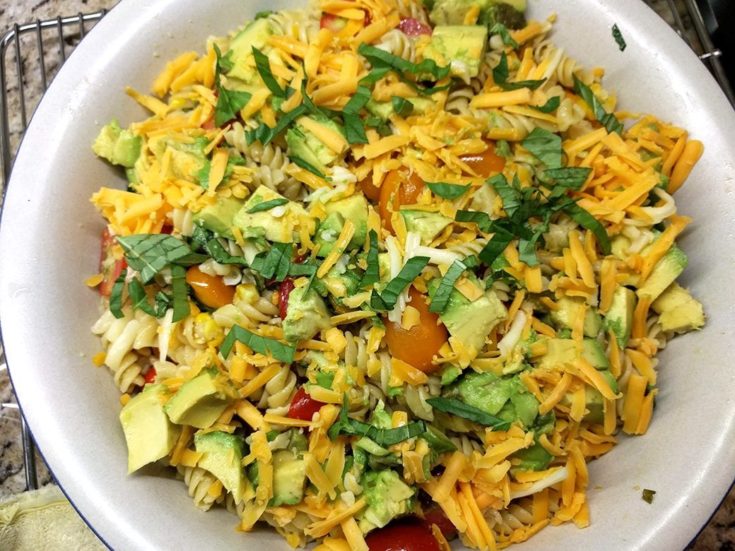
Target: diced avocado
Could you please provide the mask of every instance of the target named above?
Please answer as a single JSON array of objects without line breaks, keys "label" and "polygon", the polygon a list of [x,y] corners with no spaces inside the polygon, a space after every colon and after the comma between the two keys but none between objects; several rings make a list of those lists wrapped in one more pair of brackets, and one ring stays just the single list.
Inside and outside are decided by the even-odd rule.
[{"label": "diced avocado", "polygon": [[[314,133],[297,123],[288,130],[286,134],[286,140],[289,151],[289,155],[293,155],[305,161],[315,168],[322,172],[326,171],[328,165],[333,162],[339,157],[340,153],[334,151],[318,138]],[[341,135],[342,131],[338,125],[326,117],[321,117],[316,121],[320,124]]]},{"label": "diced avocado", "polygon": [[526,19],[524,14],[526,7],[526,0],[509,0],[491,1],[491,5],[480,14],[479,22],[486,24],[491,29],[497,23],[504,25],[507,29],[520,29],[526,26]]},{"label": "diced avocado", "polygon": [[700,329],[704,326],[705,318],[702,304],[692,297],[688,291],[674,282],[660,295],[652,305],[653,310],[659,313],[659,322],[664,331],[683,332]]},{"label": "diced avocado", "polygon": [[116,165],[120,165],[127,168],[132,168],[140,155],[142,141],[140,137],[133,134],[130,130],[121,128],[119,122],[114,119],[103,127],[94,142],[92,148],[95,154]]},{"label": "diced avocado", "polygon": [[[200,137],[188,140],[183,140],[174,139],[165,134],[150,137],[147,143],[150,150],[163,166],[168,166],[168,171],[164,177],[175,179],[183,179],[198,183],[201,175],[207,164],[207,159],[204,150],[209,142],[206,137]],[[166,163],[162,162],[165,156],[167,158]]]},{"label": "diced avocado", "polygon": [[169,454],[173,448],[180,434],[180,427],[172,424],[164,411],[164,405],[170,395],[166,386],[162,384],[147,384],[142,392],[132,398],[122,409],[119,416],[128,448],[128,473],[132,473],[147,464],[156,461]]},{"label": "diced avocado", "polygon": [[451,440],[438,428],[432,425],[427,425],[427,430],[419,437],[424,439],[428,443],[432,450],[434,452],[439,455],[448,452],[455,451],[457,448]]},{"label": "diced avocado", "polygon": [[628,250],[631,245],[631,242],[629,238],[623,235],[616,235],[611,241],[611,251],[614,256],[620,260],[624,260],[629,257]]},{"label": "diced avocado", "polygon": [[491,5],[491,0],[435,0],[430,8],[430,20],[435,25],[463,25],[465,17],[468,11],[476,6],[479,7],[481,13]]},{"label": "diced avocado", "polygon": [[626,346],[631,333],[633,318],[636,302],[636,297],[633,291],[623,286],[619,286],[615,290],[610,308],[606,314],[604,325],[606,330],[612,330],[616,337],[619,346],[623,348]]},{"label": "diced avocado", "polygon": [[683,251],[674,245],[669,250],[657,263],[643,285],[636,291],[639,298],[647,297],[655,301],[676,279],[683,271],[689,262]]},{"label": "diced avocado", "polygon": [[228,53],[229,58],[232,63],[232,68],[226,75],[231,78],[236,78],[244,82],[248,83],[252,82],[258,73],[253,63],[249,61],[252,56],[252,49],[254,47],[262,51],[267,46],[269,37],[276,33],[273,23],[267,18],[253,20],[231,40]]},{"label": "diced avocado", "polygon": [[438,64],[443,66],[450,63],[452,75],[467,80],[478,75],[480,66],[483,59],[488,36],[488,30],[486,26],[450,25],[452,26],[435,26],[430,41],[424,51],[425,58],[434,60]]},{"label": "diced avocado", "polygon": [[530,427],[537,416],[539,403],[520,380],[517,376],[500,378],[491,373],[473,373],[466,374],[451,392],[457,394],[460,400],[469,405],[510,422],[519,421],[525,427]]},{"label": "diced avocado", "polygon": [[305,461],[298,457],[288,450],[281,450],[273,453],[273,497],[269,506],[296,505],[302,501],[304,493],[304,487],[306,478],[305,467]]},{"label": "diced avocado", "polygon": [[361,247],[365,242],[367,235],[367,226],[368,208],[367,201],[362,194],[356,194],[347,198],[325,204],[325,210],[328,216],[320,225],[314,242],[320,245],[318,255],[325,258],[331,251],[333,246],[342,230],[345,220],[350,220],[355,226],[355,232],[348,245],[347,250]]},{"label": "diced avocado", "polygon": [[[451,292],[448,304],[440,318],[446,327],[451,336],[455,338],[464,346],[479,352],[485,344],[485,339],[495,326],[507,317],[507,310],[494,291],[488,290],[479,298],[472,302],[455,289]],[[431,296],[435,291],[439,283],[433,283],[429,286]]]},{"label": "diced avocado", "polygon": [[287,243],[299,241],[299,235],[298,228],[307,214],[303,207],[294,201],[288,201],[281,205],[265,211],[249,212],[252,208],[261,203],[278,199],[286,201],[283,196],[261,184],[253,193],[233,218],[233,225],[239,228],[245,238],[263,237],[269,241]]},{"label": "diced avocado", "polygon": [[286,317],[282,322],[284,337],[287,341],[293,343],[309,339],[323,329],[330,327],[330,315],[322,298],[313,290],[304,285],[290,292]]},{"label": "diced avocado", "polygon": [[[569,364],[574,362],[578,355],[577,349],[575,341],[569,339],[553,338],[546,341],[547,347],[547,351],[541,359],[539,367],[551,369],[559,365]],[[597,369],[605,369],[609,368],[609,363],[605,353],[599,342],[593,339],[584,339],[583,344],[582,356],[593,366]]]},{"label": "diced avocado", "polygon": [[[594,388],[587,386],[585,389],[585,407],[587,411],[583,420],[593,423],[602,423],[604,420],[604,399],[600,392]],[[617,381],[609,370],[601,370],[600,373],[607,382],[614,393],[617,393],[619,389]],[[562,399],[561,403],[567,407],[571,407],[571,400],[568,393]]]},{"label": "diced avocado", "polygon": [[511,29],[519,29],[526,25],[524,13],[526,9],[526,0],[436,0],[429,9],[431,10],[430,19],[436,25],[462,25],[468,10],[476,6],[481,10],[477,21],[491,28],[496,23],[500,23]]},{"label": "diced avocado", "polygon": [[[371,98],[366,105],[366,109],[373,115],[378,117],[384,121],[387,121],[395,112],[392,102],[378,102]],[[432,100],[425,98],[406,98],[411,104],[413,108],[411,112],[412,115],[419,115],[426,114],[435,105]]]},{"label": "diced avocado", "polygon": [[452,383],[462,374],[462,370],[458,367],[453,365],[449,365],[443,369],[441,373],[441,385],[446,386]]},{"label": "diced avocado", "polygon": [[[558,326],[572,329],[575,322],[579,314],[579,309],[584,306],[584,301],[580,299],[566,297],[562,297],[557,303],[559,308],[551,312],[551,318]],[[586,311],[583,330],[585,336],[590,337],[596,337],[602,327],[602,322],[600,317],[596,310],[588,307]]]},{"label": "diced avocado", "polygon": [[233,239],[232,229],[234,216],[242,209],[244,203],[242,200],[232,197],[218,197],[215,203],[204,208],[193,215],[193,222],[221,236]]},{"label": "diced avocado", "polygon": [[544,447],[537,443],[527,448],[516,452],[512,457],[520,462],[513,467],[522,470],[541,471],[546,470],[553,459],[553,457]]},{"label": "diced avocado", "polygon": [[176,424],[187,425],[202,429],[210,427],[219,417],[230,403],[236,399],[237,393],[224,376],[220,375],[216,368],[211,368],[202,371],[199,375],[184,383],[164,407],[169,419]]},{"label": "diced avocado", "polygon": [[367,508],[358,516],[360,529],[365,533],[375,528],[381,528],[388,524],[392,519],[410,512],[413,508],[414,490],[403,482],[395,471],[388,469],[377,472],[368,472],[361,478],[361,483],[367,503]]},{"label": "diced avocado", "polygon": [[242,466],[245,444],[244,439],[237,435],[219,431],[203,433],[199,432],[195,434],[194,441],[196,451],[203,454],[196,465],[208,471],[220,481],[226,490],[232,494],[236,502],[240,502],[249,483]]},{"label": "diced avocado", "polygon": [[407,231],[419,233],[422,245],[429,245],[453,220],[439,213],[415,210],[401,209],[400,213],[404,220]]},{"label": "diced avocado", "polygon": [[341,300],[345,297],[350,296],[357,292],[360,280],[356,273],[352,271],[347,271],[340,273],[334,268],[325,275],[321,282],[326,288],[329,294],[335,299],[338,304],[341,304]]}]

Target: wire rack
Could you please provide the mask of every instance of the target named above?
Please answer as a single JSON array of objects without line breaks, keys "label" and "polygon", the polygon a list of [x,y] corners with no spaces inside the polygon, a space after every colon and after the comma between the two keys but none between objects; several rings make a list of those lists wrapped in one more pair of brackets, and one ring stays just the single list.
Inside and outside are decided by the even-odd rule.
[{"label": "wire rack", "polygon": [[[5,185],[9,178],[15,153],[31,116],[40,98],[71,51],[86,34],[105,15],[106,9],[97,12],[15,25],[0,38],[0,147],[2,166],[2,180],[0,184],[0,206],[4,195]],[[706,29],[703,17],[694,0],[665,0],[670,11],[666,19],[682,38],[686,40],[715,76],[731,103],[735,106],[735,95],[721,62],[722,52],[715,47]],[[33,439],[27,426],[21,417],[21,423],[26,485],[27,489],[34,489],[38,487]],[[0,371],[5,367],[0,344]],[[39,78],[35,85],[31,77],[34,71]],[[693,32],[687,30],[687,22],[693,27]],[[13,404],[3,404],[4,407],[18,407]]]}]

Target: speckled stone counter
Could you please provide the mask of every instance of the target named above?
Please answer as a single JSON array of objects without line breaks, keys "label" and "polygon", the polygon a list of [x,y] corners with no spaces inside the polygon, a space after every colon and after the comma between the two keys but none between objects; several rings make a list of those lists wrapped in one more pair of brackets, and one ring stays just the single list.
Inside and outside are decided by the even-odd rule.
[{"label": "speckled stone counter", "polygon": [[[25,487],[19,413],[13,405],[15,401],[6,372],[0,370],[0,403],[9,405],[0,408],[0,498],[23,491]],[[114,6],[117,0],[0,0],[0,30],[4,30],[17,23],[54,18],[59,15],[72,15],[91,12]],[[735,490],[728,497],[699,536],[688,549],[692,551],[735,551]],[[29,113],[36,104],[41,92],[40,74],[35,60],[29,60],[24,67],[24,83],[32,92],[26,99]],[[11,126],[14,130],[10,145],[15,146],[20,136],[21,123],[17,107],[11,104],[11,113],[15,113],[15,120],[11,119]],[[645,0],[671,23],[672,23],[667,0]],[[45,58],[47,70],[53,71],[60,63],[61,57],[57,50],[51,49]],[[45,484],[52,483],[52,479],[41,459],[37,458],[39,482]],[[78,39],[73,32],[65,41],[65,48],[70,51]]]}]

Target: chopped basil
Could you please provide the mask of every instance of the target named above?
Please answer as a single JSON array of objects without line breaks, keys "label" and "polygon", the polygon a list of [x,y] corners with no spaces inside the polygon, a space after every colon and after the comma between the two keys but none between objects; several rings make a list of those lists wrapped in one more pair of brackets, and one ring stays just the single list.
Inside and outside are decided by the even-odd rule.
[{"label": "chopped basil", "polygon": [[247,266],[248,264],[244,257],[236,256],[231,255],[224,247],[219,240],[215,238],[211,238],[206,241],[204,248],[211,257],[217,262],[221,264],[231,264]]},{"label": "chopped basil", "polygon": [[109,304],[110,310],[114,316],[119,319],[124,317],[124,313],[122,309],[123,303],[123,294],[125,286],[126,275],[124,270],[116,280],[111,291]]},{"label": "chopped basil", "polygon": [[374,67],[368,74],[368,75],[362,78],[359,83],[362,85],[368,86],[376,83],[380,80],[385,77],[386,74],[390,72],[391,68],[389,67]]},{"label": "chopped basil", "polygon": [[455,216],[455,221],[460,222],[477,224],[480,230],[486,233],[491,232],[492,225],[492,221],[487,213],[478,211],[458,210]]},{"label": "chopped basil", "polygon": [[551,113],[555,111],[559,108],[561,101],[560,96],[553,96],[542,106],[531,106],[535,109],[544,113]]},{"label": "chopped basil", "polygon": [[268,57],[254,46],[253,45],[252,51],[258,72],[262,80],[275,97],[280,98],[286,98],[286,91],[279,85],[272,73]]},{"label": "chopped basil", "polygon": [[547,79],[543,79],[539,80],[529,80],[510,82],[501,83],[499,84],[501,88],[507,91],[517,90],[524,88],[528,88],[532,90],[535,90],[545,83]]},{"label": "chopped basil", "polygon": [[346,400],[342,408],[338,418],[328,431],[329,438],[333,440],[340,435],[358,436],[368,438],[377,444],[382,447],[387,447],[426,433],[426,424],[422,421],[411,422],[403,426],[391,429],[381,429],[370,424],[349,418],[348,413],[349,407]]},{"label": "chopped basil", "polygon": [[513,49],[517,49],[519,45],[512,37],[509,31],[505,25],[501,23],[497,22],[491,27],[489,31],[491,35],[500,35],[504,45],[512,47]]},{"label": "chopped basil", "polygon": [[172,280],[173,308],[173,314],[172,321],[176,322],[181,320],[188,316],[190,312],[188,297],[188,287],[186,281],[186,271],[182,266],[176,265],[171,266]]},{"label": "chopped basil", "polygon": [[238,325],[234,325],[230,330],[221,345],[220,352],[225,359],[228,357],[236,341],[240,342],[251,348],[254,352],[269,356],[281,362],[288,364],[293,362],[295,352],[295,348],[272,338],[264,337],[251,332]]},{"label": "chopped basil", "polygon": [[128,293],[134,310],[141,310],[151,316],[158,317],[156,310],[152,307],[148,301],[148,297],[143,286],[137,278],[133,278],[128,285]]},{"label": "chopped basil", "polygon": [[493,187],[501,198],[503,203],[503,207],[508,216],[512,218],[521,205],[521,196],[520,192],[509,185],[504,175],[499,174],[488,179],[487,184]]},{"label": "chopped basil", "polygon": [[274,208],[289,203],[288,199],[282,198],[276,198],[274,199],[260,202],[251,207],[247,212],[252,214],[253,213],[261,212],[270,210]]},{"label": "chopped basil", "polygon": [[363,122],[359,115],[352,113],[343,113],[343,120],[345,132],[345,136],[349,144],[366,144],[368,141]]},{"label": "chopped basil", "polygon": [[523,146],[550,169],[560,168],[563,166],[562,161],[562,141],[560,136],[542,128],[535,128],[522,142]]},{"label": "chopped basil", "polygon": [[409,115],[413,112],[413,104],[409,101],[405,99],[398,96],[392,96],[391,101],[392,106],[395,113],[399,116],[404,118]]},{"label": "chopped basil", "polygon": [[360,110],[367,104],[371,97],[371,91],[367,86],[359,85],[355,93],[343,108],[343,113],[355,114],[359,114]]},{"label": "chopped basil", "polygon": [[507,231],[501,228],[494,228],[495,233],[478,255],[484,264],[488,265],[492,265],[495,260],[504,253],[505,250],[515,237],[514,234]]},{"label": "chopped basil", "polygon": [[549,180],[554,185],[569,189],[579,190],[583,185],[592,171],[591,168],[583,167],[563,167],[565,168],[547,169],[541,174],[544,181]]},{"label": "chopped basil", "polygon": [[504,51],[497,66],[493,70],[493,79],[496,84],[505,90],[515,90],[523,88],[528,88],[534,90],[541,86],[547,79],[535,80],[531,80],[512,82],[507,82],[510,75],[507,57]]},{"label": "chopped basil", "polygon": [[228,70],[232,68],[232,62],[228,57],[222,58],[219,48],[215,45],[216,65],[215,79],[217,94],[217,102],[215,107],[214,120],[216,126],[220,127],[236,117],[238,113],[250,100],[251,94],[245,91],[228,90],[221,85],[221,76],[220,74],[222,69]]},{"label": "chopped basil", "polygon": [[292,249],[292,245],[285,243],[274,243],[270,251],[259,253],[254,259],[251,265],[252,270],[259,272],[265,279],[272,279],[279,282],[284,280],[288,275],[291,267]]},{"label": "chopped basil", "polygon": [[443,412],[452,414],[464,418],[481,425],[490,427],[495,430],[507,430],[510,426],[510,422],[504,420],[489,414],[484,411],[469,405],[459,400],[452,398],[437,397],[426,400],[433,408]]},{"label": "chopped basil", "polygon": [[509,158],[513,155],[512,154],[509,143],[504,140],[498,140],[495,145],[495,150],[496,154],[502,157]]},{"label": "chopped basil", "polygon": [[369,249],[367,255],[367,266],[364,274],[360,282],[360,287],[363,288],[371,286],[379,281],[379,259],[378,238],[375,230],[370,230],[369,237]]},{"label": "chopped basil", "polygon": [[443,198],[453,200],[465,194],[471,186],[469,185],[462,185],[439,182],[436,183],[426,182],[426,186],[436,195]]},{"label": "chopped basil", "polygon": [[575,92],[581,96],[591,109],[597,121],[605,127],[608,132],[615,132],[622,134],[624,127],[622,123],[612,114],[607,112],[593,92],[590,87],[585,84],[574,75],[574,86]]},{"label": "chopped basil", "polygon": [[378,294],[377,291],[373,291],[370,304],[373,309],[378,310],[391,310],[395,305],[400,295],[413,281],[422,271],[429,261],[429,257],[413,257],[407,261],[397,276],[388,283],[382,293]]},{"label": "chopped basil", "polygon": [[289,112],[280,116],[275,127],[270,127],[263,122],[256,128],[246,133],[246,139],[248,144],[258,141],[264,145],[268,144],[282,132],[294,121],[301,116],[306,113],[307,109],[304,105],[300,105]]},{"label": "chopped basil", "polygon": [[335,375],[335,372],[318,371],[315,376],[317,385],[327,389],[331,389]]},{"label": "chopped basil", "polygon": [[656,493],[656,491],[648,489],[643,489],[642,492],[642,499],[649,504],[652,504],[653,501]]},{"label": "chopped basil", "polygon": [[417,64],[411,62],[405,59],[365,43],[361,43],[357,52],[367,58],[374,68],[392,69],[400,75],[408,73],[421,78],[428,74],[436,81],[440,80],[448,76],[450,72],[450,66],[440,67],[432,59],[426,59]]},{"label": "chopped basil", "polygon": [[208,257],[193,252],[188,244],[178,238],[165,234],[137,234],[117,238],[118,242],[124,250],[126,259],[129,266],[140,273],[142,283],[146,284],[151,281],[154,276],[166,267],[173,264],[188,266],[202,263]]},{"label": "chopped basil", "polygon": [[447,306],[455,284],[468,267],[462,262],[458,260],[452,264],[443,277],[432,298],[429,310],[435,313],[443,313]]},{"label": "chopped basil", "polygon": [[597,219],[575,202],[564,207],[564,211],[574,220],[583,227],[593,232],[602,250],[605,254],[609,254],[611,250],[611,246],[609,237],[605,229]]},{"label": "chopped basil", "polygon": [[617,24],[614,24],[612,28],[612,35],[618,46],[621,52],[627,48],[627,44]]},{"label": "chopped basil", "polygon": [[324,180],[329,179],[321,171],[309,163],[299,157],[293,156],[289,156],[290,160],[295,164],[301,168],[302,168]]}]

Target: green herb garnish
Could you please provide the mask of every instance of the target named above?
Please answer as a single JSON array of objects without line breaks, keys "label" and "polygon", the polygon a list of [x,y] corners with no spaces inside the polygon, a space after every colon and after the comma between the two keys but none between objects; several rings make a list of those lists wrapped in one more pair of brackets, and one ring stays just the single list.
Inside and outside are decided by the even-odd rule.
[{"label": "green herb garnish", "polygon": [[410,101],[405,99],[398,96],[392,96],[391,101],[392,106],[395,113],[399,116],[404,118],[412,113],[414,108],[413,105]]},{"label": "green herb garnish", "polygon": [[439,182],[434,183],[426,182],[426,186],[436,195],[443,198],[453,200],[465,194],[470,189],[471,185],[462,185]]},{"label": "green herb garnish", "polygon": [[455,284],[467,268],[463,262],[456,260],[447,271],[441,280],[431,300],[430,311],[439,314],[443,313],[447,306]]},{"label": "green herb garnish", "polygon": [[540,128],[535,128],[522,142],[523,146],[550,169],[562,168],[562,142],[561,137],[556,134]]},{"label": "green herb garnish", "polygon": [[369,287],[379,281],[379,259],[378,238],[375,230],[370,230],[369,235],[369,249],[367,255],[367,266],[364,274],[359,284],[361,288]]},{"label": "green herb garnish", "polygon": [[618,46],[621,52],[627,48],[627,44],[617,24],[614,24],[612,28],[612,35]]},{"label": "green herb garnish", "polygon": [[581,96],[591,109],[597,121],[605,127],[608,132],[615,132],[622,134],[625,126],[616,118],[614,114],[607,112],[593,92],[590,87],[585,84],[574,75],[574,89],[577,94]]},{"label": "green herb garnish", "polygon": [[648,489],[643,489],[642,492],[642,499],[649,504],[652,504],[653,501],[656,493],[656,491]]},{"label": "green herb garnish", "polygon": [[124,313],[122,309],[123,303],[123,295],[125,284],[126,274],[123,272],[116,280],[111,291],[109,305],[111,312],[115,318],[120,319],[124,317]]},{"label": "green herb garnish", "polygon": [[116,238],[118,242],[124,250],[127,263],[130,267],[139,272],[143,284],[149,283],[155,275],[168,266],[173,265],[188,266],[203,263],[207,257],[193,252],[188,244],[178,238],[165,234],[138,234]]},{"label": "green herb garnish", "polygon": [[276,198],[274,199],[260,202],[251,207],[247,212],[252,214],[253,213],[261,212],[270,210],[274,208],[289,203],[288,199],[282,198]]},{"label": "green herb garnish", "polygon": [[560,97],[556,96],[552,96],[543,106],[532,106],[532,108],[544,113],[551,113],[555,111],[559,108],[561,101]]},{"label": "green herb garnish", "polygon": [[188,316],[190,312],[188,297],[188,287],[186,281],[186,271],[182,266],[176,265],[171,266],[172,280],[173,308],[173,314],[172,321],[176,322],[181,320]]},{"label": "green herb garnish", "polygon": [[251,332],[235,324],[230,330],[221,345],[220,352],[224,358],[228,357],[236,341],[243,343],[255,352],[271,357],[278,361],[288,364],[293,362],[295,352],[295,348],[272,338],[264,337]]},{"label": "green herb garnish", "polygon": [[451,398],[436,397],[438,398],[431,398],[426,400],[433,408],[443,412],[452,414],[464,418],[481,425],[490,427],[494,430],[507,430],[510,426],[510,422],[504,420],[489,414],[484,411],[469,405],[459,400]]},{"label": "green herb garnish", "polygon": [[430,259],[427,257],[413,257],[407,261],[397,276],[391,280],[380,294],[376,291],[373,291],[370,304],[373,309],[378,310],[391,310],[395,305],[400,295],[413,281],[421,272],[428,263]]},{"label": "green herb garnish", "polygon": [[257,70],[264,83],[276,98],[286,98],[286,92],[278,83],[272,73],[268,57],[254,46],[253,45],[252,50]]},{"label": "green herb garnish", "polygon": [[382,447],[387,447],[417,436],[424,434],[426,431],[426,424],[422,421],[411,422],[398,428],[388,429],[381,429],[370,424],[353,419],[348,417],[349,407],[345,396],[345,401],[337,420],[330,428],[328,432],[329,438],[333,440],[340,435],[357,436],[369,438]]},{"label": "green herb garnish", "polygon": [[500,35],[504,45],[512,47],[513,49],[517,49],[519,45],[512,37],[507,27],[502,23],[496,22],[490,29],[489,31],[491,35],[495,34]]}]

